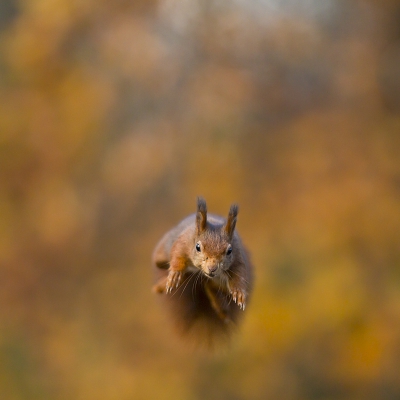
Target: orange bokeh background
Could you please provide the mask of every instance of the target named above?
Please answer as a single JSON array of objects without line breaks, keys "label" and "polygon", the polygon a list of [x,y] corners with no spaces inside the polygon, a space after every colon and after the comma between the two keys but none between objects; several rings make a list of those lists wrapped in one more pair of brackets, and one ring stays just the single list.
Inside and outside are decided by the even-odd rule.
[{"label": "orange bokeh background", "polygon": [[[400,395],[400,9],[396,0],[235,1],[148,0],[144,1],[5,0],[0,7],[0,397],[6,399],[398,399]],[[196,195],[205,196],[210,211],[225,216],[232,201],[241,204],[237,228],[252,255],[256,276],[254,295],[241,328],[230,345],[213,355],[195,351],[175,336],[158,298],[152,294],[151,250],[163,233],[195,209]]]}]

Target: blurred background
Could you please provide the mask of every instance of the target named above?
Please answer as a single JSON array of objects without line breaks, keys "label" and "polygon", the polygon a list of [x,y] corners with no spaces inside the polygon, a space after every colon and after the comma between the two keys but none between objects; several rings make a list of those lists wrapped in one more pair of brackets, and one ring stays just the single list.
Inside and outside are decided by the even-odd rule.
[{"label": "blurred background", "polygon": [[[2,0],[0,7],[0,398],[5,399],[392,399],[400,399],[400,7],[398,0],[201,0]],[[229,348],[214,355],[193,351],[174,334],[158,298],[152,294],[151,250],[163,233],[195,209],[197,194],[206,197],[210,211],[225,215],[233,201],[241,205],[237,228],[252,255],[257,277],[254,294],[241,328]]]}]

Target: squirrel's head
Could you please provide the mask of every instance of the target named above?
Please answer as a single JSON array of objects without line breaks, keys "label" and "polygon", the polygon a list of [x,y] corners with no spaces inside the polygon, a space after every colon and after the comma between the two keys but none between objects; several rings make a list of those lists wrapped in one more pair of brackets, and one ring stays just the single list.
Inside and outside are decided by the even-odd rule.
[{"label": "squirrel's head", "polygon": [[221,224],[212,224],[207,221],[207,208],[205,200],[201,197],[197,198],[196,228],[195,240],[193,244],[192,256],[192,260],[195,266],[201,269],[204,274],[210,277],[220,276],[225,271],[229,269],[237,252],[235,246],[234,233],[238,211],[238,206],[235,204],[231,205],[227,220]]}]

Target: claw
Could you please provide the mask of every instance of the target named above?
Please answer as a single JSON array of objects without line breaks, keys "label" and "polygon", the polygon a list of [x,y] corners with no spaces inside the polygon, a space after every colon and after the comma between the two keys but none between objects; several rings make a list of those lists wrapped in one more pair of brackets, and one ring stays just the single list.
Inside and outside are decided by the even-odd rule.
[{"label": "claw", "polygon": [[168,275],[168,277],[166,285],[166,292],[167,294],[171,293],[174,289],[178,288],[181,280],[182,274],[182,272],[180,271],[175,271],[171,270]]},{"label": "claw", "polygon": [[234,289],[234,290],[231,291],[232,298],[235,303],[237,304],[240,309],[244,311],[245,307],[245,301],[246,297],[245,292],[242,292],[244,291]]}]

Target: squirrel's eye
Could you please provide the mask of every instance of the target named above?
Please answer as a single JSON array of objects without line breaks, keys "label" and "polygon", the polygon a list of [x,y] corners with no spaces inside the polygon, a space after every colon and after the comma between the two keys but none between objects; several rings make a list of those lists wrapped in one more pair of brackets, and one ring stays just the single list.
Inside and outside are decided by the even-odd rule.
[{"label": "squirrel's eye", "polygon": [[201,250],[201,249],[199,241],[198,244],[197,242],[195,247],[197,252],[200,252]]},{"label": "squirrel's eye", "polygon": [[230,245],[227,250],[226,254],[229,255],[232,253],[232,248]]}]

